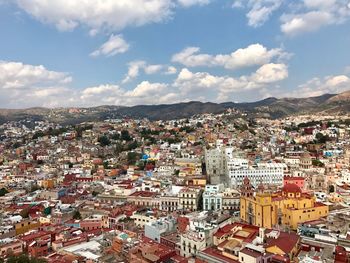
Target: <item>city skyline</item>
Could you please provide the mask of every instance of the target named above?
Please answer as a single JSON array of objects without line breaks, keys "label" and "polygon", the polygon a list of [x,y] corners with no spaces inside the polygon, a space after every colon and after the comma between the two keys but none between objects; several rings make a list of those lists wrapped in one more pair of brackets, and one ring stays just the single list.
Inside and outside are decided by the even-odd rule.
[{"label": "city skyline", "polygon": [[215,102],[234,101],[253,101],[271,96],[282,97],[302,97],[315,96],[327,93],[338,93],[350,89],[350,54],[348,50],[350,43],[350,2],[343,0],[302,0],[291,3],[283,0],[273,1],[267,0],[251,1],[187,0],[80,1],[40,0],[20,0],[14,1],[0,0],[0,29],[2,33],[0,44],[0,108],[23,108],[36,106],[57,107],[112,105],[129,106],[143,104],[175,103],[194,100]]}]

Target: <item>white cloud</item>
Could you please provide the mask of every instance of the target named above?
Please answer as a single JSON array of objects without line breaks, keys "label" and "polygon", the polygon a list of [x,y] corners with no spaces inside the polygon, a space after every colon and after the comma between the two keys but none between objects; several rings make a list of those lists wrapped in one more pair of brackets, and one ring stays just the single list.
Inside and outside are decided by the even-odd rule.
[{"label": "white cloud", "polygon": [[114,35],[112,34],[107,42],[106,42],[99,48],[91,53],[90,56],[96,57],[99,56],[103,55],[108,57],[116,55],[120,53],[124,53],[129,49],[129,45],[124,39],[121,35]]},{"label": "white cloud", "polygon": [[292,36],[307,32],[310,32],[318,30],[321,27],[330,23],[333,18],[331,14],[327,12],[317,11],[313,11],[304,14],[294,15],[286,15],[282,17],[282,21],[284,22],[281,26],[282,32],[288,35]]},{"label": "white cloud", "polygon": [[221,54],[215,55],[203,54],[199,53],[201,48],[195,47],[189,47],[176,54],[172,58],[172,62],[176,62],[184,65],[188,67],[207,66],[221,66],[227,69],[236,69],[253,66],[262,65],[270,62],[274,59],[280,60],[288,58],[291,55],[287,53],[280,48],[277,48],[268,50],[267,48],[260,44],[252,44],[245,48],[238,49],[230,54]]},{"label": "white cloud", "polygon": [[261,26],[269,19],[273,12],[275,12],[280,7],[283,2],[283,0],[248,0],[244,1],[240,0],[236,0],[235,2],[234,0],[232,7],[235,8],[245,8],[249,10],[246,15],[248,19],[248,25],[253,27],[257,27]]},{"label": "white cloud", "polygon": [[271,64],[266,64],[262,66],[253,74],[251,79],[255,82],[261,84],[266,84],[276,82],[287,78],[288,76],[288,70],[286,65],[284,64],[277,64],[269,63]]},{"label": "white cloud", "polygon": [[[58,107],[75,106],[120,105],[156,104],[163,103],[174,103],[182,101],[195,100],[205,100],[212,101],[217,95],[217,100],[229,98],[232,93],[253,90],[258,90],[269,87],[269,85],[284,79],[288,76],[287,67],[282,64],[264,64],[253,73],[236,78],[228,76],[219,76],[213,75],[207,72],[192,72],[185,68],[180,71],[176,79],[171,83],[163,83],[144,81],[140,82],[134,89],[128,90],[116,84],[104,84],[85,88],[80,90],[70,87],[72,79],[68,73],[51,71],[42,66],[26,65],[22,63],[10,62],[0,62],[0,104],[4,107],[20,108],[34,106]],[[132,64],[137,68],[130,75],[135,76],[140,69],[145,70],[148,65],[143,61],[137,61]],[[164,74],[171,70],[172,74],[176,72],[176,68],[169,66],[163,66]],[[150,67],[149,73],[158,72],[158,67]],[[333,85],[337,79],[329,82]]]},{"label": "white cloud", "polygon": [[185,97],[188,95],[192,95],[195,93],[208,94],[208,92],[213,92],[218,94],[218,100],[227,99],[229,94],[236,92],[266,88],[269,85],[287,78],[288,76],[288,70],[286,65],[282,64],[276,64],[270,63],[262,66],[255,72],[250,75],[244,75],[237,78],[226,76],[216,76],[206,72],[198,72],[194,73],[186,68],[182,69],[178,75],[177,79],[174,82],[173,86],[179,89],[180,93]]},{"label": "white cloud", "polygon": [[164,83],[151,83],[147,81],[143,81],[132,90],[126,90],[117,85],[109,84],[101,85],[87,88],[81,91],[80,100],[79,100],[82,105],[94,106],[101,105],[118,105],[127,106],[145,104],[152,104],[167,103],[172,101],[176,101],[173,93],[169,89],[169,85]]},{"label": "white cloud", "polygon": [[56,102],[61,102],[60,98],[65,97],[67,102],[67,94],[73,95],[71,93],[67,93],[68,90],[67,85],[72,82],[72,78],[68,73],[52,71],[47,69],[41,65],[31,65],[18,62],[0,61],[0,104],[6,107],[22,108],[36,105],[45,106],[54,106]]},{"label": "white cloud", "polygon": [[216,64],[213,60],[213,56],[208,54],[198,54],[201,48],[197,47],[188,47],[186,48],[180,52],[173,55],[171,61],[173,62],[182,64],[188,67],[205,66],[212,66]]},{"label": "white cloud", "polygon": [[163,65],[155,64],[157,65],[146,65],[144,68],[145,73],[148,74],[153,74],[157,73],[163,69]]},{"label": "white cloud", "polygon": [[88,27],[92,32],[105,31],[109,32],[119,30],[129,26],[139,26],[151,23],[155,23],[163,21],[169,18],[172,13],[172,9],[174,5],[171,0],[117,0],[97,0],[93,1],[87,0],[71,0],[67,1],[57,0],[16,0],[19,7],[36,19],[44,23],[55,25],[58,29],[63,31],[72,30],[80,25]]},{"label": "white cloud", "polygon": [[259,27],[269,20],[272,14],[278,10],[284,3],[285,13],[280,16],[281,24],[281,30],[285,35],[293,36],[308,32],[316,31],[324,26],[344,23],[350,19],[350,4],[349,0],[306,0],[290,1],[290,2],[283,0],[234,0],[232,6],[234,8],[247,10],[246,16],[248,20],[248,25],[254,27]]},{"label": "white cloud", "polygon": [[333,5],[337,4],[337,0],[304,0],[304,3],[307,8],[320,8],[325,9],[332,8]]},{"label": "white cloud", "polygon": [[120,91],[120,90],[119,86],[115,85],[99,85],[101,86],[90,87],[83,90],[81,98],[84,99],[94,96],[104,94],[107,92],[112,94],[116,92]]},{"label": "white cloud", "polygon": [[15,89],[31,87],[39,87],[65,84],[71,82],[73,78],[66,73],[47,70],[44,66],[40,65],[39,66],[27,65],[20,62],[16,62],[0,61],[0,88],[5,89]]},{"label": "white cloud", "polygon": [[316,31],[324,26],[345,23],[350,17],[350,4],[348,0],[304,0],[302,7],[298,10],[294,10],[281,16],[281,31],[287,35],[292,36],[298,35],[303,33]]},{"label": "white cloud", "polygon": [[327,93],[331,94],[335,94],[340,93],[346,91],[350,89],[350,78],[345,75],[330,75],[332,76],[327,76],[323,78],[316,77],[310,80],[303,84],[299,85],[296,90],[288,94],[289,96],[300,97],[306,97],[319,96]]},{"label": "white cloud", "polygon": [[128,64],[128,72],[122,82],[122,83],[126,83],[137,77],[139,74],[140,69],[142,69],[146,64],[146,62],[144,61],[133,61]]},{"label": "white cloud", "polygon": [[151,23],[157,23],[165,21],[171,18],[176,7],[180,6],[185,7],[189,7],[195,5],[203,5],[208,4],[211,0],[71,0],[67,1],[61,0],[14,0],[21,9],[42,23],[54,25],[58,30],[65,31],[72,31],[80,25],[89,29],[89,34],[93,36],[100,32],[116,32],[130,26],[140,26]]},{"label": "white cloud", "polygon": [[148,75],[156,74],[157,73],[165,71],[163,73],[169,75],[177,73],[176,72],[176,68],[172,66],[168,66],[159,64],[148,64],[146,61],[140,60],[136,61],[133,61],[129,63],[128,64],[128,71],[122,82],[122,83],[126,83],[138,77],[141,71]]},{"label": "white cloud", "polygon": [[168,85],[163,83],[151,83],[147,81],[142,81],[141,83],[137,85],[135,89],[131,91],[126,93],[128,95],[132,97],[142,97],[153,96],[156,94],[160,94],[166,89]]},{"label": "white cloud", "polygon": [[167,69],[167,71],[163,74],[169,75],[176,74],[177,73],[177,69],[173,66],[169,66]]},{"label": "white cloud", "polygon": [[178,0],[178,2],[181,6],[188,7],[195,5],[206,5],[210,3],[210,0]]}]

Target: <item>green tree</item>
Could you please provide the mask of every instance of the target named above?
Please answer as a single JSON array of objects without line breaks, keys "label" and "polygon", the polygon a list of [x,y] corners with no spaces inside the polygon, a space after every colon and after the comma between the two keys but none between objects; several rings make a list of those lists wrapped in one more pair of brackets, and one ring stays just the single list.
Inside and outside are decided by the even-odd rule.
[{"label": "green tree", "polygon": [[111,137],[111,139],[115,140],[119,140],[120,138],[120,134],[116,133],[114,133]]},{"label": "green tree", "polygon": [[15,256],[13,255],[8,258],[6,262],[9,263],[43,263],[48,262],[44,259],[31,257],[31,259],[28,255],[24,254],[20,254],[22,255]]},{"label": "green tree", "polygon": [[82,218],[80,212],[77,210],[76,210],[73,215],[73,219],[76,219],[77,220]]},{"label": "green tree", "polygon": [[46,215],[50,215],[51,213],[51,207],[49,206],[50,207],[46,207],[43,212],[45,216]]},{"label": "green tree", "polygon": [[324,163],[317,159],[313,159],[315,160],[312,160],[312,164],[313,166],[324,167]]},{"label": "green tree", "polygon": [[1,188],[0,191],[0,197],[1,197],[8,193],[8,190],[5,188]]},{"label": "green tree", "polygon": [[13,149],[16,149],[20,147],[21,145],[21,143],[20,142],[16,142],[12,145]]},{"label": "green tree", "polygon": [[121,133],[121,139],[124,141],[131,141],[132,139],[130,135],[128,130],[122,130]]},{"label": "green tree", "polygon": [[100,145],[104,147],[110,145],[111,141],[110,140],[107,136],[103,135],[104,136],[100,136],[98,139],[98,143],[99,141]]},{"label": "green tree", "polygon": [[135,152],[128,152],[127,156],[127,160],[129,165],[133,165],[135,164],[138,159],[139,161],[140,156],[141,155]]},{"label": "green tree", "polygon": [[118,143],[115,144],[115,149],[114,150],[115,154],[119,155],[122,151],[123,153],[124,148],[122,144],[118,142]]},{"label": "green tree", "polygon": [[36,132],[35,133],[32,138],[34,140],[39,138],[40,137],[46,136],[45,135],[43,131],[38,131]]},{"label": "green tree", "polygon": [[197,128],[203,128],[203,126],[201,122],[197,122],[196,125]]},{"label": "green tree", "polygon": [[139,169],[140,170],[144,170],[145,166],[145,162],[143,161],[139,161],[137,164],[137,165]]},{"label": "green tree", "polygon": [[316,139],[318,143],[323,143],[321,144],[325,143],[330,140],[329,136],[328,135],[324,135],[321,133],[317,133],[316,135]]},{"label": "green tree", "polygon": [[127,148],[129,151],[132,150],[136,149],[138,147],[138,143],[135,139],[133,142],[129,144]]}]

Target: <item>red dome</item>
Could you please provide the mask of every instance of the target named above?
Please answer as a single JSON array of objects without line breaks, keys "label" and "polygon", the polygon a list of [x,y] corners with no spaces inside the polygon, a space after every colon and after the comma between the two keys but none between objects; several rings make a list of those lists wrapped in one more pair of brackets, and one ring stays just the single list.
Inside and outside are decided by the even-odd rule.
[{"label": "red dome", "polygon": [[301,193],[302,191],[299,186],[298,186],[295,184],[291,184],[287,183],[282,189],[283,192],[292,193]]}]

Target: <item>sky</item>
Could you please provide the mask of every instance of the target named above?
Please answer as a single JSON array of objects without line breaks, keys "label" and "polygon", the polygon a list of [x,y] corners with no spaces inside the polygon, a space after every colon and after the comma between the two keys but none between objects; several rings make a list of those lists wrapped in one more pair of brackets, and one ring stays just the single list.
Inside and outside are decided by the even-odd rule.
[{"label": "sky", "polygon": [[102,105],[115,105],[128,106],[144,104],[168,104],[187,101],[236,102],[254,101],[270,97],[302,97],[317,96],[326,93],[338,93],[350,89],[350,0],[132,0],[0,0],[0,108],[57,107],[86,107]]}]

